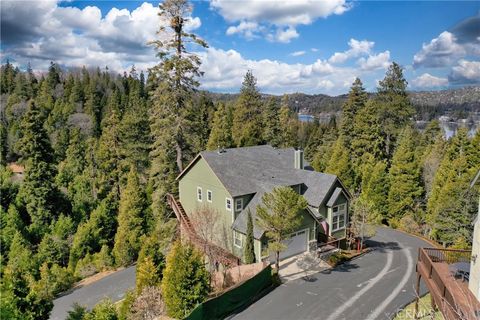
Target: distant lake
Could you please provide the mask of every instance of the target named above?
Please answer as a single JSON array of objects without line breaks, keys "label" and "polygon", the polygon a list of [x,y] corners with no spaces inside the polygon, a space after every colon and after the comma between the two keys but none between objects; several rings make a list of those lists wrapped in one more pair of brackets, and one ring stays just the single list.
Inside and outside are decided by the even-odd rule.
[{"label": "distant lake", "polygon": [[[440,127],[443,129],[445,138],[449,139],[455,135],[459,128],[464,127],[468,128],[468,135],[474,137],[476,130],[480,128],[480,122],[477,118],[476,121],[467,121],[463,120],[453,121],[440,121]],[[298,119],[303,122],[313,122],[316,118],[312,115],[304,114],[298,114]],[[425,121],[417,121],[416,126],[419,130],[423,131],[428,123]],[[322,117],[319,119],[321,123],[328,123],[329,117]]]},{"label": "distant lake", "polygon": [[315,116],[304,114],[298,114],[298,119],[303,122],[313,122],[315,118],[313,117]]}]

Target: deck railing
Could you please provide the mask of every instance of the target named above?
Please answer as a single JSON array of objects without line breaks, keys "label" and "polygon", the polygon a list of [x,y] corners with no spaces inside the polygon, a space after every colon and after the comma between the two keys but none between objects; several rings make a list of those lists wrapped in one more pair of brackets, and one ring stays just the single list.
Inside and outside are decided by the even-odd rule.
[{"label": "deck railing", "polygon": [[432,248],[421,248],[428,256],[432,262],[444,262],[450,264],[460,262],[465,262],[469,263],[471,258],[471,251],[467,250],[448,249]]},{"label": "deck railing", "polygon": [[438,306],[446,319],[471,319],[467,316],[471,310],[462,310],[462,306],[457,303],[455,296],[456,292],[452,292],[446,284],[445,273],[440,272],[437,264],[442,263],[451,264],[459,262],[470,262],[471,252],[472,251],[464,250],[429,248],[420,248],[418,256],[417,271],[423,277],[437,306]]}]

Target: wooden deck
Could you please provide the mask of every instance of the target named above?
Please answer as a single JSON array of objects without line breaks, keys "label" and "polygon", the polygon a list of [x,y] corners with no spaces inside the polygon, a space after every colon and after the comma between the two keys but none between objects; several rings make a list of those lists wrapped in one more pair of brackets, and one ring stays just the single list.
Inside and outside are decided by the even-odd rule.
[{"label": "wooden deck", "polygon": [[420,280],[423,279],[431,294],[433,309],[439,308],[446,320],[475,320],[480,319],[480,303],[470,291],[468,288],[468,282],[455,278],[449,269],[449,265],[456,262],[470,262],[471,251],[425,248],[420,248],[419,252],[417,266],[417,293],[419,289]]}]

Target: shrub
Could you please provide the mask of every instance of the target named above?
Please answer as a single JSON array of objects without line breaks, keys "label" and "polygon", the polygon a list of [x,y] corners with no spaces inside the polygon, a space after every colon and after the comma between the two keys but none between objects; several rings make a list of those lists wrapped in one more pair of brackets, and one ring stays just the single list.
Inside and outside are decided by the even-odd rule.
[{"label": "shrub", "polygon": [[349,257],[341,252],[336,252],[331,255],[330,255],[328,259],[328,263],[333,266],[335,266],[349,260]]},{"label": "shrub", "polygon": [[136,298],[136,295],[135,290],[129,290],[125,295],[125,297],[121,303],[118,309],[118,314],[119,320],[125,320],[130,319],[130,312],[133,304]]},{"label": "shrub", "polygon": [[411,215],[406,215],[400,219],[399,224],[399,228],[407,232],[414,234],[421,234],[421,228]]},{"label": "shrub", "polygon": [[142,262],[137,265],[137,269],[136,284],[137,292],[139,295],[144,287],[156,286],[159,283],[160,279],[157,273],[157,269],[153,262],[152,258],[147,256]]},{"label": "shrub", "polygon": [[107,245],[103,245],[100,252],[93,254],[87,254],[84,258],[79,260],[77,263],[74,274],[76,278],[84,278],[93,275],[93,274],[107,270],[111,268],[113,264],[113,260],[110,254],[110,251]]},{"label": "shrub", "polygon": [[204,259],[199,251],[194,248],[189,244],[183,244],[177,241],[173,246],[167,257],[167,261],[161,286],[168,315],[175,318],[183,318],[189,314],[197,305],[205,300],[210,290],[209,281],[210,276],[205,267]]},{"label": "shrub", "polygon": [[91,312],[88,313],[84,318],[84,320],[118,320],[118,315],[114,304],[109,299],[105,299],[96,305]]}]

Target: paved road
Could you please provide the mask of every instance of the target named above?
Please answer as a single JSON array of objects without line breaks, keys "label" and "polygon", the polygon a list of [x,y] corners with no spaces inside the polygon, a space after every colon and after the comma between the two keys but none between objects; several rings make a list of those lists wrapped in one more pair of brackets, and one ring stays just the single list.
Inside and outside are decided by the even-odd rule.
[{"label": "paved road", "polygon": [[114,273],[99,280],[93,283],[79,288],[68,294],[54,300],[54,306],[50,316],[50,320],[64,320],[66,317],[74,302],[76,302],[90,309],[101,300],[104,298],[109,298],[114,302],[122,299],[126,291],[135,287],[135,279],[136,267],[132,266]]},{"label": "paved road", "polygon": [[373,251],[357,259],[331,270],[327,270],[316,274],[308,281],[301,279],[288,282],[280,286],[243,311],[231,318],[237,320],[245,319],[300,320],[312,319],[331,320],[343,319],[356,320],[390,319],[398,309],[414,299],[415,271],[415,265],[418,247],[431,246],[422,240],[388,228],[378,228],[377,233],[369,242],[369,246],[374,247]]}]

